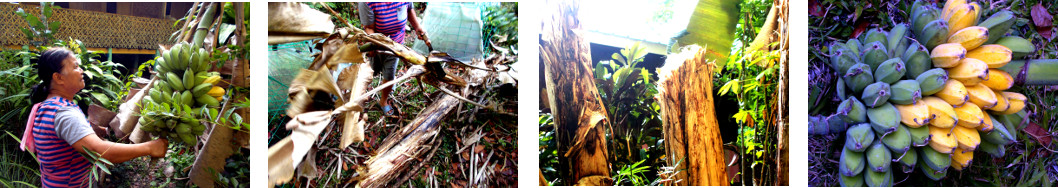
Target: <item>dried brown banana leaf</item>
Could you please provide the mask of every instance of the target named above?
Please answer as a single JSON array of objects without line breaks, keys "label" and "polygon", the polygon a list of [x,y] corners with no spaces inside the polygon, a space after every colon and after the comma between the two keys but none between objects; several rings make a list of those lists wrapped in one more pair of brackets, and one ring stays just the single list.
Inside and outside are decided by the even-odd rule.
[{"label": "dried brown banana leaf", "polygon": [[[329,71],[322,71],[302,69],[292,82],[288,92],[288,101],[290,102],[290,106],[288,107],[287,114],[292,117],[302,113],[308,110],[312,110],[312,106],[314,102],[312,99],[320,91],[333,95],[340,96],[338,90],[337,86],[332,79]],[[346,98],[340,97],[340,101],[344,102]]]},{"label": "dried brown banana leaf", "polygon": [[[293,39],[293,36],[311,36],[324,37],[332,32],[335,26],[330,20],[330,15],[324,13],[314,9],[305,4],[289,2],[268,2],[269,10],[268,26],[269,30],[269,44],[278,44],[273,42],[283,42],[282,38]],[[277,36],[276,40],[270,39]]]},{"label": "dried brown banana leaf", "polygon": [[[349,99],[355,99],[363,95],[371,81],[373,71],[370,65],[365,63],[355,64],[349,67],[345,68],[339,76],[338,83],[339,87],[343,89],[349,89],[348,93]],[[357,143],[363,141],[364,135],[364,126],[366,119],[365,114],[362,113],[362,109],[354,110],[344,113],[343,131],[341,137],[340,149],[347,147],[353,143]],[[351,102],[363,102],[361,101],[348,101]]]},{"label": "dried brown banana leaf", "polygon": [[290,181],[294,174],[295,170],[292,158],[293,144],[290,136],[282,139],[268,149],[268,182],[269,180],[268,186],[272,187],[277,184],[285,183]]}]

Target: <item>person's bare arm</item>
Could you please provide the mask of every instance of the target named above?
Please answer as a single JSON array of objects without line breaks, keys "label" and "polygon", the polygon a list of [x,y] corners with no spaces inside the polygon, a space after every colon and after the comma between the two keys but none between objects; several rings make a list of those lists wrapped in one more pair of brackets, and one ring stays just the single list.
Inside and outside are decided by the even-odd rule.
[{"label": "person's bare arm", "polygon": [[74,143],[73,146],[78,152],[84,153],[83,148],[87,148],[101,155],[101,157],[113,163],[119,163],[127,161],[137,157],[149,155],[153,157],[164,157],[167,150],[168,142],[165,138],[137,144],[124,144],[112,142],[100,139],[96,134],[90,134]]},{"label": "person's bare arm", "polygon": [[417,32],[419,36],[418,38],[428,44],[430,43],[425,31],[423,30],[417,17],[413,7],[409,4],[408,17],[408,21],[412,29]]}]

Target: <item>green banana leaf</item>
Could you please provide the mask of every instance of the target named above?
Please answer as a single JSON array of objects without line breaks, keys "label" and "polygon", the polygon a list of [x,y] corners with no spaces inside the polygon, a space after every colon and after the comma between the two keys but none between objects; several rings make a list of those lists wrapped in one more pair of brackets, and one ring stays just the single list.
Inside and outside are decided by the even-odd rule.
[{"label": "green banana leaf", "polygon": [[739,0],[699,0],[697,5],[686,28],[687,34],[681,37],[677,38],[677,45],[681,46],[692,45],[697,45],[705,47],[708,52],[707,58],[714,59],[719,67],[724,67],[728,59],[730,52],[730,47],[734,39],[736,26],[738,23],[740,10],[737,6],[742,2]]}]

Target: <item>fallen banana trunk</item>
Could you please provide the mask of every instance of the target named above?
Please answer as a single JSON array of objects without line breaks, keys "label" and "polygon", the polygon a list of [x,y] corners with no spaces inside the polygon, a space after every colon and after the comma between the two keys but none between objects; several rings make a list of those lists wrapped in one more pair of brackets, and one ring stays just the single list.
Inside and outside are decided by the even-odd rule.
[{"label": "fallen banana trunk", "polygon": [[276,144],[269,148],[269,186],[290,181],[296,168],[302,161],[317,139],[319,134],[330,124],[334,116],[351,111],[362,111],[362,103],[375,93],[386,87],[403,82],[413,77],[424,74],[424,70],[422,66],[417,65],[409,68],[407,72],[400,77],[388,82],[384,83],[331,111],[316,111],[300,113],[287,123],[286,128],[293,130],[290,137],[284,139],[291,139],[290,143]]},{"label": "fallen banana trunk", "polygon": [[[440,145],[436,138],[439,131],[439,125],[452,110],[461,106],[461,102],[475,103],[464,98],[472,92],[469,87],[463,87],[460,94],[449,93],[422,110],[411,123],[405,126],[398,132],[387,137],[383,142],[376,155],[366,162],[366,172],[360,172],[365,177],[358,183],[358,187],[391,187],[418,175],[419,168],[423,167],[433,155]],[[487,74],[485,70],[473,70],[469,72],[471,83],[480,83]]]},{"label": "fallen banana trunk", "polygon": [[459,106],[459,100],[449,94],[425,108],[410,124],[405,126],[398,132],[387,137],[379,149],[378,154],[367,161],[366,172],[360,173],[366,177],[358,183],[358,187],[386,187],[397,185],[418,174],[416,169],[419,168],[429,160],[427,156],[439,146],[439,142],[436,142],[436,137],[439,131],[439,126],[448,112]]}]

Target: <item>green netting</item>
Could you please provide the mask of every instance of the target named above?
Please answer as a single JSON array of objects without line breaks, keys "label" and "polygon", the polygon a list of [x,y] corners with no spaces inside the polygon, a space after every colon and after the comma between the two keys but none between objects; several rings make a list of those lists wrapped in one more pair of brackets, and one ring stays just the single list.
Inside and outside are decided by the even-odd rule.
[{"label": "green netting", "polygon": [[[453,57],[465,62],[469,62],[473,59],[479,59],[483,57],[482,34],[482,20],[484,3],[463,2],[459,3],[443,2],[445,3],[431,3],[427,6],[422,19],[423,28],[428,35],[435,50],[446,52]],[[415,40],[413,48],[416,51],[423,54],[428,54],[426,45],[421,40]]]},{"label": "green netting", "polygon": [[269,127],[270,135],[274,135],[269,139],[269,145],[275,141],[272,138],[283,138],[275,136],[278,130],[282,130],[282,123],[288,119],[285,114],[288,105],[287,100],[287,91],[291,82],[301,69],[306,68],[310,65],[313,59],[312,54],[318,52],[313,48],[315,40],[304,41],[273,45],[269,45],[268,58],[268,67],[269,71],[268,76],[268,97]]}]

